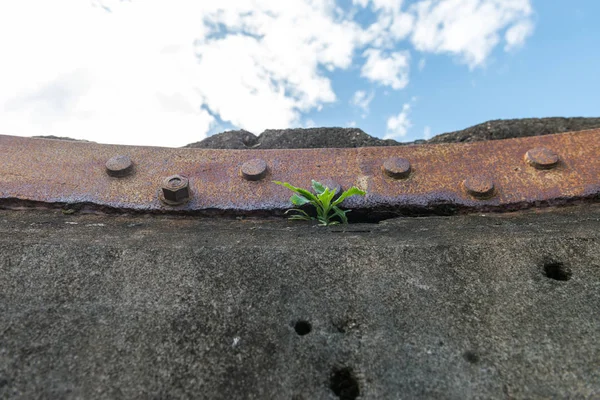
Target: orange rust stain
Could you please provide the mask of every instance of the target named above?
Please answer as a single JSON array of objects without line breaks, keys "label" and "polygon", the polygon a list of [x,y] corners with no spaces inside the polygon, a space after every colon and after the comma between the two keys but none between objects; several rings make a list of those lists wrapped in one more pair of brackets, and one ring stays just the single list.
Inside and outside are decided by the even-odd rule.
[{"label": "orange rust stain", "polygon": [[[352,205],[362,208],[392,207],[446,203],[462,207],[508,207],[513,204],[546,201],[562,198],[575,199],[596,194],[589,191],[600,186],[600,129],[572,133],[473,143],[386,147],[336,149],[238,150],[182,149],[108,145],[92,143],[0,136],[3,161],[0,165],[0,199],[17,199],[41,202],[84,202],[124,209],[189,211],[208,209],[252,210],[284,209],[289,206],[290,191],[271,182],[276,179],[309,189],[311,180],[331,179],[346,189],[354,185],[367,190],[367,196],[352,199]],[[193,197],[186,205],[174,207],[163,205],[158,198],[158,190],[164,177],[176,174],[188,176]],[[561,158],[555,169],[535,169],[525,158],[526,151],[542,146],[556,153]],[[466,193],[462,186],[465,179],[484,176],[494,181],[495,189],[491,198],[476,199]],[[134,173],[122,178],[108,176],[105,162],[116,155],[128,155],[134,163]],[[382,172],[383,161],[391,157],[406,158],[411,164],[411,173],[406,179],[393,179]],[[259,158],[267,161],[268,171],[265,177],[256,181],[248,181],[241,176],[240,169],[245,162]]]}]

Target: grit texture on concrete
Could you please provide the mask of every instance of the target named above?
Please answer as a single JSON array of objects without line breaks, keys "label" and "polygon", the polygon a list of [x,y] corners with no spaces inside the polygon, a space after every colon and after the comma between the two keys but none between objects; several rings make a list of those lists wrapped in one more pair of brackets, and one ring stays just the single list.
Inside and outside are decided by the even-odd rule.
[{"label": "grit texture on concrete", "polygon": [[548,118],[532,118],[501,120],[494,120],[479,124],[460,131],[446,133],[438,135],[428,140],[428,143],[448,143],[506,139],[510,138],[536,136],[593,129],[600,127],[600,118],[575,118],[552,117]]},{"label": "grit texture on concrete", "polygon": [[250,132],[243,130],[228,131],[213,135],[199,142],[189,144],[184,147],[197,148],[228,149],[284,149],[307,148],[350,148],[361,147],[394,146],[413,144],[469,142],[544,135],[591,129],[600,127],[600,118],[574,118],[552,117],[550,118],[531,118],[489,121],[458,131],[441,134],[426,141],[422,140],[401,143],[391,139],[380,139],[370,135],[358,128],[325,127],[301,129],[266,130],[258,136]]},{"label": "grit texture on concrete", "polygon": [[0,398],[106,399],[157,398],[258,399],[502,399],[600,398],[600,204],[515,214],[393,219],[377,223],[320,228],[306,223],[281,220],[235,220],[170,217],[67,215],[52,211],[0,211]]},{"label": "grit texture on concrete", "polygon": [[309,148],[346,148],[388,146],[397,146],[403,144],[389,139],[384,140],[369,135],[360,129],[355,128],[325,127],[315,128],[299,129],[266,130],[258,136],[244,130],[227,131],[209,137],[199,142],[189,144],[184,147],[195,148],[232,149],[286,149]]}]

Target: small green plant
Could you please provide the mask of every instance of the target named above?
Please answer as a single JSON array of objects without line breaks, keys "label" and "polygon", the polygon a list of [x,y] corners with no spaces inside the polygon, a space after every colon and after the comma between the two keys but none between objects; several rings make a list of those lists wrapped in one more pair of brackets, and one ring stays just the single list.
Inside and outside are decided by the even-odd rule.
[{"label": "small green plant", "polygon": [[[333,200],[336,193],[336,189],[331,189],[312,179],[312,187],[316,194],[304,189],[296,187],[286,182],[273,181],[273,183],[284,186],[296,193],[290,197],[290,201],[297,206],[302,206],[310,203],[316,208],[317,218],[311,216],[302,209],[295,208],[286,211],[286,213],[293,211],[300,213],[290,216],[291,220],[318,220],[320,225],[324,226],[342,223],[347,224],[348,222],[346,214],[351,210],[342,210],[337,206],[341,203],[348,197],[355,195],[360,195],[364,196],[365,192],[355,187],[352,187],[343,193],[335,200]],[[331,219],[337,216],[341,221],[335,221]]]}]

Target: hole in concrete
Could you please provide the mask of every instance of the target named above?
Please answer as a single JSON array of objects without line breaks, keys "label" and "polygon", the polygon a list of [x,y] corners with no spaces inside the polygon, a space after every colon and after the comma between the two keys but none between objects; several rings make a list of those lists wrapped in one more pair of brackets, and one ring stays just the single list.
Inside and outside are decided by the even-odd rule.
[{"label": "hole in concrete", "polygon": [[302,336],[307,334],[310,333],[312,328],[310,323],[308,321],[300,320],[295,323],[294,328],[297,334]]},{"label": "hole in concrete", "polygon": [[342,400],[355,400],[359,395],[359,385],[357,380],[354,375],[352,368],[342,367],[344,368],[335,368],[331,371],[329,388]]},{"label": "hole in concrete", "polygon": [[474,364],[479,362],[480,358],[477,352],[468,350],[470,351],[465,351],[463,354],[463,358],[470,363]]},{"label": "hole in concrete", "polygon": [[570,279],[572,274],[571,270],[562,263],[558,262],[548,262],[544,264],[543,270],[544,268],[544,273],[548,278],[561,281],[566,281]]}]

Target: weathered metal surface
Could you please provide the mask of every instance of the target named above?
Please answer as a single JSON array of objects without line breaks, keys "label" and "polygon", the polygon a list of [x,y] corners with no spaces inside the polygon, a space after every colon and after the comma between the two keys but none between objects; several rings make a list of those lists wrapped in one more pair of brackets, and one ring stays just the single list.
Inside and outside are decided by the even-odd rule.
[{"label": "weathered metal surface", "polygon": [[261,159],[254,159],[244,163],[241,168],[242,175],[245,179],[255,181],[263,179],[266,175],[268,171],[268,167],[267,162]]},{"label": "weathered metal surface", "polygon": [[[368,192],[365,197],[355,196],[346,200],[344,206],[369,212],[395,212],[408,209],[425,211],[446,208],[454,210],[508,210],[548,204],[558,204],[586,199],[596,201],[600,196],[600,129],[562,134],[476,143],[339,149],[251,150],[182,149],[110,145],[5,136],[0,136],[0,204],[14,204],[31,202],[48,204],[83,203],[123,210],[170,212],[225,212],[242,213],[283,210],[290,207],[288,190],[271,182],[277,180],[308,188],[311,180],[336,182],[344,190],[354,185]],[[189,200],[179,205],[164,204],[163,181],[174,174],[189,179]],[[126,176],[110,176],[106,162],[118,156],[128,156],[133,165]]]},{"label": "weathered metal surface", "polygon": [[130,158],[127,156],[118,155],[108,160],[106,164],[106,171],[110,176],[119,177],[124,177],[132,173],[133,168],[133,164]]}]

